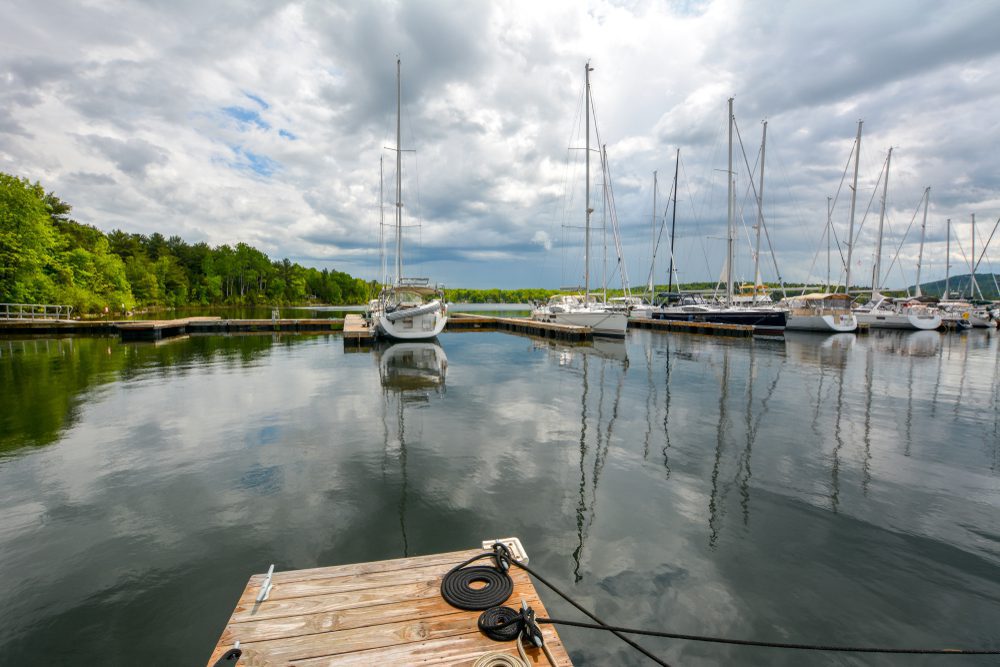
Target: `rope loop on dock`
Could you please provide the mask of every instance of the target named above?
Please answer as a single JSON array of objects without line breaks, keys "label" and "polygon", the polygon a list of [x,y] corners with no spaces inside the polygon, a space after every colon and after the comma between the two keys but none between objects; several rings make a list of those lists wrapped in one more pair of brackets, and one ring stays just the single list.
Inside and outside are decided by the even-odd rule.
[{"label": "rope loop on dock", "polygon": [[[536,620],[535,612],[522,600],[521,609],[517,610],[504,606],[494,607],[485,611],[480,616],[477,623],[479,628],[484,635],[495,641],[511,641],[516,640],[518,651],[525,664],[529,664],[523,646],[525,641],[531,645],[542,650],[550,664],[555,667],[556,663],[544,639]],[[509,663],[500,662],[499,665],[503,666]]]},{"label": "rope loop on dock", "polygon": [[[469,559],[452,569],[444,576],[441,586],[441,593],[444,600],[454,607],[469,611],[483,611],[502,604],[513,594],[513,583],[505,568],[509,568],[510,559],[501,557],[500,552],[495,549],[491,552],[485,552]],[[475,561],[490,557],[494,558],[495,566],[469,566]],[[474,588],[473,584],[482,584]]]},{"label": "rope loop on dock", "polygon": [[484,611],[478,618],[478,626],[481,632],[489,638],[495,641],[512,641],[520,635],[521,629],[520,621],[521,617],[519,612],[509,607],[503,606],[497,606]]}]

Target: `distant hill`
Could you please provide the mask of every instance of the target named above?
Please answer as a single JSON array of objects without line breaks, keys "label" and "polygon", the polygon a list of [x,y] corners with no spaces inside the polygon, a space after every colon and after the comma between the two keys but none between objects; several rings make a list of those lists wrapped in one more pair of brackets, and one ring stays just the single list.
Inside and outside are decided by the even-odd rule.
[{"label": "distant hill", "polygon": [[[976,281],[985,299],[1000,299],[996,286],[1000,281],[1000,274],[976,273]],[[949,285],[949,290],[954,294],[969,296],[971,283],[970,274],[950,276]],[[921,290],[923,294],[931,296],[942,296],[945,288],[945,279],[921,284]],[[911,293],[916,289],[911,285],[908,289]]]}]

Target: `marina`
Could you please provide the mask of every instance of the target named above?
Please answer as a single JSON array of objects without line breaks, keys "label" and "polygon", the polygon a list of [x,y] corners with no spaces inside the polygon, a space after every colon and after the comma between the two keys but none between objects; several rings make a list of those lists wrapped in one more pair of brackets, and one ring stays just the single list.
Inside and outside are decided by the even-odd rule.
[{"label": "marina", "polygon": [[925,667],[995,664],[1000,654],[1000,301],[999,125],[989,111],[1000,94],[1000,3],[795,3],[699,2],[327,3],[73,3],[19,3],[0,26],[0,138],[0,666],[152,664],[216,667],[801,667]]},{"label": "marina", "polygon": [[[116,663],[130,655],[137,638],[165,664],[202,664],[247,631],[242,643],[249,652],[264,630],[238,603],[274,562],[277,582],[297,571],[464,552],[490,534],[520,533],[536,569],[606,620],[645,628],[842,643],[990,646],[995,634],[995,606],[1000,597],[1000,561],[994,547],[1000,469],[998,336],[985,329],[962,333],[872,331],[866,335],[787,332],[780,343],[636,328],[622,341],[569,342],[481,329],[445,331],[437,340],[346,350],[342,334],[188,335],[161,347],[112,337],[0,338],[0,398],[6,406],[0,449],[0,567],[23,575],[11,582],[0,661],[18,665],[43,650],[50,659]],[[801,655],[643,638],[642,644],[671,664],[799,665]],[[647,665],[629,646],[592,631],[560,626],[558,636],[573,664]],[[363,629],[378,616],[339,609],[359,597],[346,590],[326,597],[336,606],[301,618],[334,623],[330,630],[363,652],[390,649]],[[436,640],[393,620],[382,629],[444,651],[480,640],[464,625],[418,626],[446,634]],[[557,619],[580,617],[548,589],[537,589],[538,602]],[[440,611],[437,583],[416,596]],[[298,595],[278,586],[273,603],[289,603]],[[105,632],[91,632],[80,617],[100,618]],[[858,664],[907,664],[889,659]]]},{"label": "marina", "polygon": [[[362,314],[347,314],[344,318],[308,319],[222,319],[218,316],[185,318],[172,320],[126,321],[51,320],[0,321],[0,336],[49,335],[119,335],[123,341],[156,341],[177,336],[196,334],[265,333],[274,332],[315,334],[342,331],[345,347],[370,347],[378,337],[376,329],[368,324]],[[445,327],[449,331],[498,331],[570,342],[585,342],[593,340],[595,334],[589,327],[541,321],[531,318],[462,313],[452,313]],[[772,327],[711,322],[630,317],[627,324],[629,329],[648,329],[660,331],[743,337],[759,336],[780,338],[784,333]],[[871,326],[864,322],[856,324],[852,333],[865,334]],[[964,331],[945,321],[938,327],[944,331]]]}]

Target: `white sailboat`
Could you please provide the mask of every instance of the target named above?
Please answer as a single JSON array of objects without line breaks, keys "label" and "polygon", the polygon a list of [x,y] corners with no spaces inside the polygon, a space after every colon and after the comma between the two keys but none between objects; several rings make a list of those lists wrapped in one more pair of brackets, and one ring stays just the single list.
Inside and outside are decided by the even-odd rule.
[{"label": "white sailboat", "polygon": [[849,333],[857,330],[858,322],[856,315],[851,311],[851,296],[840,293],[811,293],[797,296],[787,297],[779,302],[778,306],[788,311],[786,329],[791,330],[824,332],[829,333]]},{"label": "white sailboat", "polygon": [[579,295],[559,295],[551,297],[547,303],[534,309],[531,316],[532,320],[587,327],[591,328],[595,335],[614,337],[624,337],[627,329],[627,315],[609,306],[595,294],[590,293],[590,223],[593,210],[590,205],[590,83],[589,74],[593,69],[588,61],[585,65],[585,122],[586,146],[585,150],[586,176],[585,215],[585,248],[584,252],[585,278],[584,293]]},{"label": "white sailboat", "polygon": [[403,273],[402,246],[402,212],[401,153],[401,62],[397,58],[397,96],[396,153],[395,276],[392,284],[384,287],[376,300],[370,304],[369,317],[376,329],[377,334],[400,340],[420,340],[433,338],[442,332],[448,320],[448,311],[443,292],[439,287],[431,285],[428,278],[405,278]]},{"label": "white sailboat", "polygon": [[854,311],[859,323],[866,324],[872,328],[879,328],[913,330],[930,330],[939,328],[942,324],[941,315],[917,299],[892,300],[879,293],[881,286],[881,262],[885,212],[886,206],[889,169],[891,165],[892,148],[890,147],[886,161],[879,221],[879,230],[874,263],[871,300]]},{"label": "white sailboat", "polygon": [[940,314],[917,299],[893,300],[876,292],[870,303],[854,310],[859,323],[867,324],[872,328],[877,328],[911,330],[933,330],[941,327],[942,321]]}]

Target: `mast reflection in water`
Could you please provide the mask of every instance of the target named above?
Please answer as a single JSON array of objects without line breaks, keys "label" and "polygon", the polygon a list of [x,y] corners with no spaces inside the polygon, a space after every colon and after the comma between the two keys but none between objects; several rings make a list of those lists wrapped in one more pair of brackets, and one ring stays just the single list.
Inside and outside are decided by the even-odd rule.
[{"label": "mast reflection in water", "polygon": [[445,394],[445,383],[448,361],[445,353],[437,339],[429,342],[411,342],[380,345],[375,351],[383,393],[381,402],[383,434],[383,477],[393,457],[397,460],[400,474],[400,495],[398,504],[399,520],[403,556],[410,556],[406,523],[406,511],[408,487],[406,409],[410,406],[428,403],[434,395]]}]

